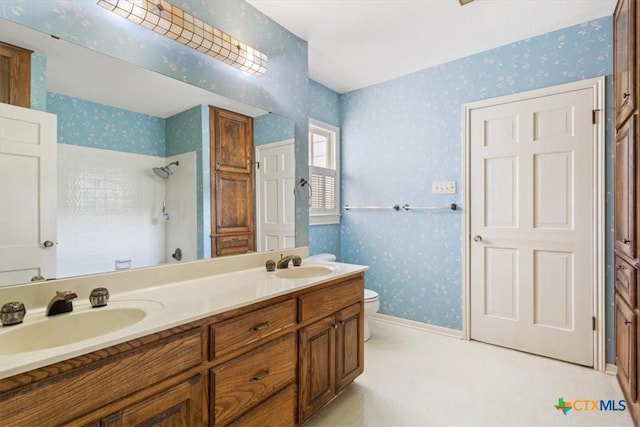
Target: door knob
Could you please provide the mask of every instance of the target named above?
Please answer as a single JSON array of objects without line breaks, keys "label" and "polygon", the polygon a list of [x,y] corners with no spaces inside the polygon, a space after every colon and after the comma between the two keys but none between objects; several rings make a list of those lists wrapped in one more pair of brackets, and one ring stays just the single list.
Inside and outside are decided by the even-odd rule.
[{"label": "door knob", "polygon": [[476,242],[480,242],[482,241],[482,237],[479,235],[477,235],[473,237],[473,240]]},{"label": "door knob", "polygon": [[43,243],[43,244],[45,248],[50,248],[54,246],[54,242],[53,242],[49,240],[48,240]]}]

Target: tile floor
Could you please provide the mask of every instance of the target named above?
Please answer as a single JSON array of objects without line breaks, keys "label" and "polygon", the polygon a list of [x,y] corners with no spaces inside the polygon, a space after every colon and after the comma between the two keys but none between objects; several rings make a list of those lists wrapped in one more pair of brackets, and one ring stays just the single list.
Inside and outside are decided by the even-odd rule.
[{"label": "tile floor", "polygon": [[460,340],[382,321],[372,320],[370,324],[372,337],[365,345],[365,372],[338,397],[309,421],[304,427],[480,426],[633,426],[629,411],[570,411],[565,415],[554,408],[560,396],[566,401],[583,400],[624,400],[615,376],[597,372],[591,369],[473,341]]}]

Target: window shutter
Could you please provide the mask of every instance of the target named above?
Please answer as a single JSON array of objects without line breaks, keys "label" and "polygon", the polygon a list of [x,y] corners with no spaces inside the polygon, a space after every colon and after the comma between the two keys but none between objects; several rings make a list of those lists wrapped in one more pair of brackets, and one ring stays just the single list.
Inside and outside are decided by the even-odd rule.
[{"label": "window shutter", "polygon": [[310,170],[312,191],[310,213],[320,214],[323,213],[333,213],[336,209],[336,171],[332,169],[310,166]]}]

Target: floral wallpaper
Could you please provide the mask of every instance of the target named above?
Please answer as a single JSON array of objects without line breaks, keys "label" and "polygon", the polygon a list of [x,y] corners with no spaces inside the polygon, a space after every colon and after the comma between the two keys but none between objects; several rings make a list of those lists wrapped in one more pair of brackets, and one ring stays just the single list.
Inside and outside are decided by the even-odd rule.
[{"label": "floral wallpaper", "polygon": [[46,70],[47,63],[45,55],[35,53],[31,55],[31,108],[42,111],[46,111],[47,105],[47,93]]},{"label": "floral wallpaper", "polygon": [[[503,46],[343,95],[340,99],[342,141],[342,204],[385,206],[407,203],[416,206],[446,205],[452,202],[461,203],[463,157],[462,142],[462,105],[468,102],[600,76],[607,76],[606,173],[607,232],[606,249],[607,361],[613,362],[612,187],[612,128],[611,123],[612,17],[595,20]],[[372,266],[367,273],[367,287],[379,291],[382,313],[459,330],[462,326],[462,213],[450,211],[425,212],[361,211],[343,211],[341,235],[343,261]],[[431,182],[443,180],[457,181],[458,193],[454,195],[431,195]]]},{"label": "floral wallpaper", "polygon": [[[295,123],[296,155],[296,174],[305,178],[308,174],[307,158],[308,56],[308,43],[282,27],[244,1],[170,1],[198,17],[267,54],[269,58],[269,69],[264,76],[252,76],[174,41],[158,35],[124,19],[98,6],[95,1],[77,0],[37,1],[5,0],[0,3],[0,17],[59,37],[66,40],[203,88],[238,101],[291,118]],[[298,200],[296,207],[296,245],[308,244],[308,205]]]},{"label": "floral wallpaper", "polygon": [[[328,88],[312,80],[309,80],[309,117],[316,120],[338,127],[340,127],[340,113],[339,108],[340,96]],[[340,224],[332,224],[328,225],[313,225],[309,227],[309,252],[311,256],[320,253],[331,253],[336,255],[337,259],[341,261],[341,229]]]},{"label": "floral wallpaper", "polygon": [[105,148],[111,150],[166,157],[165,127],[165,119],[155,117],[58,94],[48,93],[46,111],[58,115],[58,142],[63,144],[78,145],[95,148]]},{"label": "floral wallpaper", "polygon": [[287,140],[294,138],[295,125],[293,121],[289,118],[270,113],[253,118],[254,136],[254,145],[260,145]]}]

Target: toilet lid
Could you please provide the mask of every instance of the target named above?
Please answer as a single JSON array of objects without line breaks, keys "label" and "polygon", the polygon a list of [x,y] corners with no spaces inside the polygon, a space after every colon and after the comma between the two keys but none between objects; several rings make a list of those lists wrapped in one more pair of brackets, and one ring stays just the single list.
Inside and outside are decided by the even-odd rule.
[{"label": "toilet lid", "polygon": [[364,299],[366,300],[364,301],[378,298],[378,293],[372,290],[366,289],[364,291]]}]

